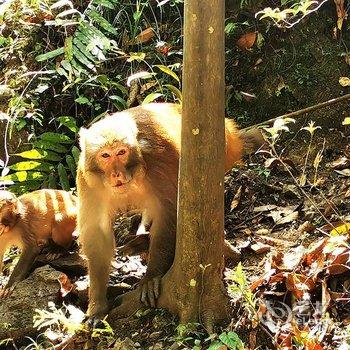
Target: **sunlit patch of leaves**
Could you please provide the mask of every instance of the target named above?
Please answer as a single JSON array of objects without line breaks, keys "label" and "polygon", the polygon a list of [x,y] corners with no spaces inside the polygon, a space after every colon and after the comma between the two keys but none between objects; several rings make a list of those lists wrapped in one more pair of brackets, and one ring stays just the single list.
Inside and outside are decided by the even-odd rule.
[{"label": "sunlit patch of leaves", "polygon": [[268,7],[256,13],[256,17],[260,19],[260,20],[266,18],[272,20],[275,25],[282,28],[290,28],[298,23],[305,17],[318,10],[327,0],[321,0],[317,1],[313,0],[302,0],[295,3],[290,1],[283,1],[282,6],[287,4],[291,7],[285,9],[275,8]]},{"label": "sunlit patch of leaves", "polygon": [[48,302],[48,310],[44,310],[36,309],[35,312],[36,312],[33,318],[33,323],[35,328],[39,330],[45,330],[45,334],[51,341],[56,340],[62,337],[62,335],[71,335],[84,330],[84,327],[82,323],[85,315],[81,310],[72,305],[65,305],[61,308],[57,308],[53,302]]},{"label": "sunlit patch of leaves", "polygon": [[61,188],[68,191],[74,186],[76,175],[76,170],[80,152],[78,148],[74,145],[76,137],[77,128],[75,119],[67,116],[57,118],[61,125],[68,129],[68,133],[62,134],[54,132],[46,132],[35,137],[33,142],[33,149],[15,154],[25,160],[13,164],[7,167],[8,171],[4,172],[0,180],[2,182],[10,181],[14,183],[10,189],[17,193],[23,193],[41,188],[53,188],[51,189]]}]

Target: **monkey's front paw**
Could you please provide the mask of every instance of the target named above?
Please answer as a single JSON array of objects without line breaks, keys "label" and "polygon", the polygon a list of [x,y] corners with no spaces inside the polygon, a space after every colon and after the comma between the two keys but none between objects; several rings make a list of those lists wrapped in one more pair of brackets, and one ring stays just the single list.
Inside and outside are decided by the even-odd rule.
[{"label": "monkey's front paw", "polygon": [[10,296],[14,290],[15,288],[15,284],[10,287],[6,287],[0,290],[0,299],[4,299]]},{"label": "monkey's front paw", "polygon": [[160,294],[161,276],[155,276],[157,277],[149,278],[145,277],[140,281],[141,293],[141,302],[147,306],[156,307],[156,301],[158,298]]}]

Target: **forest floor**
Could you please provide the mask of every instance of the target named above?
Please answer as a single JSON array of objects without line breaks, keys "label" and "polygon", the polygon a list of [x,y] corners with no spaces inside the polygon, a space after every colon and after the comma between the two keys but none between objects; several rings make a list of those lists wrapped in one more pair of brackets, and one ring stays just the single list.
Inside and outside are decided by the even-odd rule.
[{"label": "forest floor", "polygon": [[[55,349],[214,349],[241,349],[230,332],[236,332],[244,343],[246,349],[304,349],[309,350],[350,349],[350,271],[350,248],[347,234],[349,227],[344,223],[350,223],[350,138],[339,131],[327,132],[327,140],[316,136],[309,149],[309,142],[299,137],[284,143],[284,147],[277,158],[266,150],[247,158],[242,166],[233,170],[226,178],[226,213],[225,217],[226,239],[241,251],[243,271],[227,261],[225,273],[225,282],[232,300],[232,319],[229,325],[217,329],[216,339],[209,339],[200,325],[186,325],[178,328],[176,319],[162,310],[142,310],[133,317],[111,322],[113,330],[96,330],[93,338],[83,332],[73,336],[67,336],[62,327],[53,339],[57,344]],[[111,297],[131,288],[138,282],[145,270],[145,264],[140,257],[117,258],[113,263],[109,292]],[[62,300],[67,304],[72,303],[82,309],[86,308],[86,294],[68,293]],[[129,233],[131,220],[125,219],[117,224],[117,230]],[[86,284],[86,277],[69,275],[70,280],[75,286]],[[6,349],[13,348],[8,344]]]}]

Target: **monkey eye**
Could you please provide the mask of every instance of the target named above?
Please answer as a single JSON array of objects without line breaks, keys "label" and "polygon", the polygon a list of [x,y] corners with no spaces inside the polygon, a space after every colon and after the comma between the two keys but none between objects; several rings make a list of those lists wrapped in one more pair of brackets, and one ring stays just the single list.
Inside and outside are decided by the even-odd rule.
[{"label": "monkey eye", "polygon": [[127,152],[126,151],[125,149],[120,149],[122,150],[119,150],[117,154],[118,156],[123,155]]},{"label": "monkey eye", "polygon": [[110,157],[110,154],[109,154],[105,152],[104,154],[103,152],[101,156],[104,158],[106,158]]}]

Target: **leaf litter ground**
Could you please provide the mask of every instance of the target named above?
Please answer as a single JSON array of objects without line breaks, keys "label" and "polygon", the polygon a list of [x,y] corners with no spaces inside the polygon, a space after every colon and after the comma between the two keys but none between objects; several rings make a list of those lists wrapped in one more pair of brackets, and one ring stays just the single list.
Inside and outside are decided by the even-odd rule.
[{"label": "leaf litter ground", "polygon": [[[308,145],[294,139],[288,146],[289,152],[283,152],[283,163],[287,164],[295,179],[303,181],[304,186],[299,186],[280,162],[274,160],[265,152],[249,157],[241,167],[232,171],[226,178],[225,206],[226,210],[225,221],[226,239],[241,251],[241,262],[243,270],[234,266],[227,260],[225,279],[232,301],[233,315],[229,325],[217,330],[218,334],[231,331],[237,332],[244,342],[247,349],[341,349],[350,349],[350,275],[349,271],[350,261],[349,232],[350,214],[350,155],[349,138],[339,133],[327,138],[325,145],[322,138],[316,139],[310,151],[309,163],[306,168],[306,182],[302,175]],[[114,334],[103,334],[92,340],[88,340],[86,335],[77,336],[65,344],[65,349],[190,349],[201,339],[201,345],[197,349],[207,349],[210,341],[202,342],[206,337],[203,331],[194,326],[177,335],[175,318],[163,311],[143,310],[133,317],[113,322]],[[140,257],[116,257],[113,263],[108,296],[112,298],[129,289],[139,281],[145,270],[145,264]],[[87,302],[87,279],[74,269],[66,272],[71,279],[62,286],[64,301],[85,309]],[[123,218],[116,223],[117,240],[135,230],[135,219]],[[322,158],[315,178],[315,157],[322,148]],[[220,350],[240,347],[221,345]],[[57,269],[65,269],[56,264]]]}]

